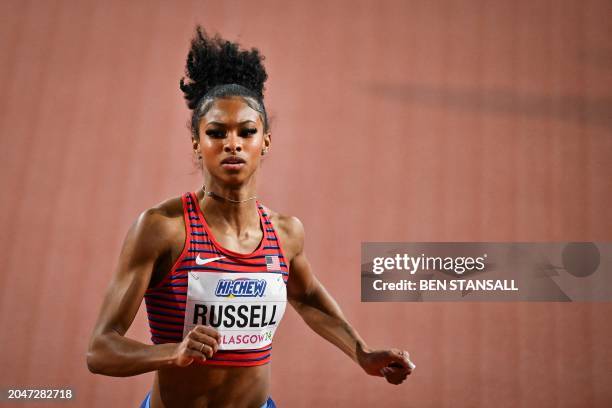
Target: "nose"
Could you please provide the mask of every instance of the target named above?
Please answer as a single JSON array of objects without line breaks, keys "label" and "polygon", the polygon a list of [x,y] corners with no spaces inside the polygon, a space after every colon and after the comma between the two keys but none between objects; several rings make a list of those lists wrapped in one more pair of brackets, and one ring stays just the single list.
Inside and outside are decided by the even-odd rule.
[{"label": "nose", "polygon": [[224,147],[224,151],[228,153],[231,152],[240,152],[242,149],[242,141],[240,137],[238,136],[236,132],[228,132],[228,136],[226,139],[226,143]]}]

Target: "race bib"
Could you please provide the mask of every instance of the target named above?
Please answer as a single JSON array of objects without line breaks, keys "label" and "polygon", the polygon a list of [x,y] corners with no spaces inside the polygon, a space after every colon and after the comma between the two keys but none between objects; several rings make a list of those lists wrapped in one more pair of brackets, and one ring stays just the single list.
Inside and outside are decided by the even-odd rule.
[{"label": "race bib", "polygon": [[286,303],[286,287],[281,274],[267,273],[226,273],[189,271],[188,276],[188,288],[183,337],[197,325],[208,325],[219,331],[221,337],[220,350],[233,350],[261,348],[271,344],[274,333],[284,314]]}]

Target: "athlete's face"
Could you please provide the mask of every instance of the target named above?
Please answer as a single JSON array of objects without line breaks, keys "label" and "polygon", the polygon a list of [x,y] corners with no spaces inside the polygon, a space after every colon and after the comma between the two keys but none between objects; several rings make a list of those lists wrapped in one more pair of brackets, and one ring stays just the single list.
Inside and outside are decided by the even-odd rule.
[{"label": "athlete's face", "polygon": [[199,127],[200,141],[193,140],[193,146],[196,152],[200,151],[202,158],[203,165],[212,176],[231,184],[242,183],[252,175],[258,168],[261,158],[271,144],[271,134],[263,132],[263,124],[259,113],[247,105],[243,99],[238,97],[216,99],[206,114],[201,118]]}]

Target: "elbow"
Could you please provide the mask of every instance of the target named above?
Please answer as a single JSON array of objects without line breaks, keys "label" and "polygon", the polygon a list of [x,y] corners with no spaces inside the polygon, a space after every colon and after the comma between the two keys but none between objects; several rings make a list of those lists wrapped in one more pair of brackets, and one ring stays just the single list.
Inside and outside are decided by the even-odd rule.
[{"label": "elbow", "polygon": [[107,368],[105,364],[104,349],[104,344],[101,337],[97,337],[92,340],[86,354],[86,361],[88,369],[91,373],[96,374],[108,375],[107,372]]},{"label": "elbow", "polygon": [[89,371],[94,374],[103,374],[103,368],[94,350],[90,349],[87,353],[86,358],[87,366]]},{"label": "elbow", "polygon": [[99,368],[96,366],[92,358],[91,358],[88,353],[87,358],[87,366],[89,371],[93,374],[99,374],[100,372]]},{"label": "elbow", "polygon": [[119,359],[114,349],[112,340],[105,335],[100,335],[92,339],[92,340],[86,354],[86,361],[88,370],[92,373],[106,376],[117,377],[127,376],[117,360]]}]

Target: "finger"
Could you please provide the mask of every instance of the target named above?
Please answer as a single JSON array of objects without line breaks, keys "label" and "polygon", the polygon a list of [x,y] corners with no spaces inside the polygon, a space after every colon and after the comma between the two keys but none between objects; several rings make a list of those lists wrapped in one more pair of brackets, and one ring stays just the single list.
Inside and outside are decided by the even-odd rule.
[{"label": "finger", "polygon": [[187,349],[195,351],[209,358],[214,354],[213,349],[212,347],[207,344],[200,342],[196,340],[190,339],[188,343],[187,344]]},{"label": "finger", "polygon": [[404,350],[401,350],[399,354],[402,359],[401,361],[405,364],[405,366],[411,369],[417,368],[416,367],[412,361],[411,361],[409,357],[410,357],[408,352]]},{"label": "finger", "polygon": [[388,351],[387,355],[389,363],[387,365],[397,367],[409,368],[409,361],[408,357],[404,355],[401,351],[394,349]]},{"label": "finger", "polygon": [[387,381],[388,382],[392,384],[397,385],[401,384],[405,379],[405,377],[394,375],[388,375],[385,377]]},{"label": "finger", "polygon": [[395,369],[403,370],[401,371],[407,372],[408,375],[412,373],[412,372],[416,366],[411,362],[410,361],[410,365],[407,367],[403,366],[402,364],[396,363],[395,362],[390,364],[387,367]]},{"label": "finger", "polygon": [[213,356],[214,352],[213,348],[207,344],[201,343],[200,348],[199,346],[198,351],[202,353],[208,357],[209,358],[211,358]]},{"label": "finger", "polygon": [[387,380],[391,380],[396,382],[398,381],[402,382],[403,381],[407,378],[407,376],[411,374],[411,370],[408,368],[409,369],[403,368],[391,368],[387,367],[384,375]]},{"label": "finger", "polygon": [[189,357],[196,359],[196,358],[203,361],[206,361],[208,357],[204,354],[198,351],[193,349],[187,348],[186,350],[185,348],[184,354]]},{"label": "finger", "polygon": [[191,331],[188,335],[190,338],[195,340],[198,342],[210,345],[214,352],[217,352],[219,348],[219,345],[216,339],[206,334],[199,332],[195,331]]},{"label": "finger", "polygon": [[391,383],[396,385],[400,384],[407,378],[408,372],[404,369],[393,369],[387,368],[385,371],[386,375],[385,376],[386,380]]},{"label": "finger", "polygon": [[392,375],[408,375],[413,371],[409,368],[399,367],[395,367],[387,366],[386,369],[387,374]]},{"label": "finger", "polygon": [[210,326],[197,325],[191,330],[201,333],[206,334],[214,338],[219,342],[220,342],[220,335],[218,331],[214,328]]},{"label": "finger", "polygon": [[410,357],[408,352],[404,350],[403,349],[400,353],[410,369],[413,370],[416,368],[416,365],[411,361],[409,357]]},{"label": "finger", "polygon": [[403,381],[407,376],[411,374],[411,370],[410,369],[400,368],[394,368],[386,367],[382,369],[381,370],[381,375],[387,379],[395,380],[399,380],[398,379]]},{"label": "finger", "polygon": [[407,351],[403,350],[392,349],[393,354],[399,359],[395,360],[395,362],[396,362],[404,367],[409,368],[412,370],[416,368],[416,365],[411,361],[409,357],[409,353]]},{"label": "finger", "polygon": [[217,352],[219,348],[217,341],[213,338],[205,334],[196,332],[191,332],[188,334],[188,338],[195,341],[197,347],[193,347],[194,349],[198,348],[203,344],[207,345],[212,349],[213,353]]}]

